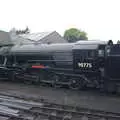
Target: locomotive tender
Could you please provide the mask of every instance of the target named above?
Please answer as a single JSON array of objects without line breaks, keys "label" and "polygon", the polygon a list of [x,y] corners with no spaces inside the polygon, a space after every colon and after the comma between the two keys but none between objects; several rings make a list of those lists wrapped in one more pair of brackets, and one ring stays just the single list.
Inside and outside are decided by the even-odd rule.
[{"label": "locomotive tender", "polygon": [[54,44],[38,44],[20,45],[16,45],[12,47],[1,47],[0,51],[0,55],[1,65],[9,69],[8,71],[8,78],[14,80],[19,80],[27,82],[46,83],[48,83],[55,87],[60,87],[64,85],[66,85],[73,89],[81,89],[87,87],[93,87],[98,88],[102,90],[106,90],[112,92],[119,91],[120,75],[119,70],[120,72],[120,44],[113,44],[112,41],[107,42],[101,41],[81,41],[76,43]]}]

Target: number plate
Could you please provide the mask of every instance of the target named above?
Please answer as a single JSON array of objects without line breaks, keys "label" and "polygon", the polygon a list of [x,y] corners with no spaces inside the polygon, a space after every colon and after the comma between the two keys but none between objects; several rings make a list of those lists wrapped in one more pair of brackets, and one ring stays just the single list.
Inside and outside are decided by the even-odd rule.
[{"label": "number plate", "polygon": [[78,67],[81,68],[92,68],[92,63],[82,63],[78,62]]}]

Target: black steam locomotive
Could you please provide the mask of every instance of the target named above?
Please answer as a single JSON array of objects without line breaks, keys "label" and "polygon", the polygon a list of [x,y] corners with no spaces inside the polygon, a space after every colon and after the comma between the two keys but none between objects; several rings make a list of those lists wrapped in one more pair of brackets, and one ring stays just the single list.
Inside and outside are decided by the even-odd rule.
[{"label": "black steam locomotive", "polygon": [[[102,90],[106,90],[110,92],[119,92],[120,78],[120,44],[115,44],[114,45],[112,41],[107,42],[101,41],[81,41],[77,43],[54,44],[38,44],[20,45],[16,45],[12,47],[1,47],[0,50],[1,72],[3,76],[7,76],[9,80],[17,81],[18,80],[26,82],[43,83],[48,83],[55,87],[68,86],[73,89],[81,89],[87,87],[91,87],[98,88]],[[8,72],[3,72],[3,71],[7,71]]]}]

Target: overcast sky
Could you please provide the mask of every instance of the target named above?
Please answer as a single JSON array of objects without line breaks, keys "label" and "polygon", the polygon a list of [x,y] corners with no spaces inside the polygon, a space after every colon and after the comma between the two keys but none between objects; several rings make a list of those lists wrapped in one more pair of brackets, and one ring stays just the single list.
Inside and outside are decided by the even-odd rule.
[{"label": "overcast sky", "polygon": [[31,29],[31,32],[35,32],[52,31],[56,30],[58,32],[62,35],[63,35],[65,29],[67,29],[71,27],[76,27],[79,29],[86,31],[88,34],[89,39],[98,39],[105,40],[112,39],[115,41],[120,40],[120,0],[1,0],[0,3],[0,29],[3,30],[8,31],[12,28],[14,27],[20,29],[24,28],[23,29],[27,26]]}]

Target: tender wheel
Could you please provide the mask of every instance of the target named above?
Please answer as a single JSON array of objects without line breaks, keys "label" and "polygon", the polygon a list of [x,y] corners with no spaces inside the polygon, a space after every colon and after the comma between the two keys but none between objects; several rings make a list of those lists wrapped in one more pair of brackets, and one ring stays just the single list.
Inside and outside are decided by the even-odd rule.
[{"label": "tender wheel", "polygon": [[54,88],[59,88],[63,86],[58,82],[60,81],[60,77],[58,75],[54,75],[52,78],[53,81],[52,86],[56,87]]},{"label": "tender wheel", "polygon": [[82,79],[74,78],[70,80],[70,84],[69,87],[74,90],[78,90],[83,88],[84,86],[83,80]]}]

